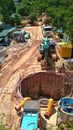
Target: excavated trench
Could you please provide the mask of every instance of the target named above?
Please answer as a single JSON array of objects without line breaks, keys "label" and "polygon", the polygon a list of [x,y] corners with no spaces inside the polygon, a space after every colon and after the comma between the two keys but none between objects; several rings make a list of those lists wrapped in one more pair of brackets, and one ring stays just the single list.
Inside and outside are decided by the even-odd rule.
[{"label": "excavated trench", "polygon": [[63,75],[62,74],[58,74],[54,72],[39,72],[37,73],[33,73],[24,78],[20,83],[19,88],[18,86],[19,90],[19,91],[22,97],[26,97],[29,96],[33,98],[31,99],[40,99],[46,97],[44,98],[49,98],[51,97],[55,100],[57,101],[58,100],[62,97],[69,95],[71,91],[71,88],[68,84],[67,78]]}]

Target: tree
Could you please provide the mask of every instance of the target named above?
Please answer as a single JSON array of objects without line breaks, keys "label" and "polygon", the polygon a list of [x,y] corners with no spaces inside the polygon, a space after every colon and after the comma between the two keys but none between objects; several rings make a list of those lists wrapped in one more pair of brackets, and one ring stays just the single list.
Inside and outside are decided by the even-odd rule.
[{"label": "tree", "polygon": [[67,17],[66,21],[67,20],[66,33],[68,35],[71,42],[73,45],[73,15],[72,18],[71,16],[69,20]]},{"label": "tree", "polygon": [[12,15],[11,18],[11,24],[17,23],[19,25],[21,23],[22,17],[18,14],[16,13]]},{"label": "tree", "polygon": [[31,13],[28,18],[28,21],[29,19],[31,24],[32,24],[36,22],[37,20],[37,15],[35,13]]},{"label": "tree", "polygon": [[3,16],[4,15],[0,14],[0,21],[3,21]]},{"label": "tree", "polygon": [[3,17],[3,21],[7,23],[9,23],[10,19],[10,16],[14,13],[16,8],[13,0],[0,0],[0,13]]},{"label": "tree", "polygon": [[49,19],[53,26],[56,26],[58,28],[62,28],[65,33],[67,34],[73,44],[73,23],[72,25],[73,21],[72,23],[73,19],[73,4],[72,0],[55,0],[57,1],[52,0],[48,0],[48,5],[49,5],[47,9],[46,10],[47,18]]},{"label": "tree", "polygon": [[22,16],[26,16],[30,14],[31,5],[31,1],[27,0],[23,1],[25,0],[22,0],[20,4],[17,8],[17,13],[18,13]]}]

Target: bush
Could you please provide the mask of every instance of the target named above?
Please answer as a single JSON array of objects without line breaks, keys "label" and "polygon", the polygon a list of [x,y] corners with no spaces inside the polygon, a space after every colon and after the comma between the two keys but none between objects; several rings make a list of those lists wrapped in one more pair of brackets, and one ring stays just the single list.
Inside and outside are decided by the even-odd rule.
[{"label": "bush", "polygon": [[35,13],[31,13],[28,18],[29,21],[30,19],[30,24],[34,24],[35,22],[36,20],[37,22],[37,15]]},{"label": "bush", "polygon": [[21,22],[22,18],[19,14],[15,14],[11,16],[11,24],[17,23],[19,25]]}]

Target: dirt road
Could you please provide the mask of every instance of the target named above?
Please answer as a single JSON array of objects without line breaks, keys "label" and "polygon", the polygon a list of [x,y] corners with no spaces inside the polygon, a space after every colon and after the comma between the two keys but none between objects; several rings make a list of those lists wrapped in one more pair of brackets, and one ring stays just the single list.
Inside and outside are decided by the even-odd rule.
[{"label": "dirt road", "polygon": [[4,86],[8,81],[11,75],[15,73],[18,69],[19,71],[19,68],[22,68],[23,64],[25,68],[26,61],[27,62],[31,59],[33,54],[34,54],[35,50],[37,50],[37,48],[39,44],[41,39],[42,39],[41,28],[42,27],[38,26],[36,27],[30,27],[24,28],[25,30],[29,32],[31,36],[31,40],[29,40],[29,45],[28,43],[24,44],[23,42],[23,44],[19,44],[19,43],[11,47],[8,47],[7,49],[8,53],[8,57],[7,57],[5,62],[3,66],[2,67],[0,74],[0,86]]},{"label": "dirt road", "polygon": [[[14,108],[16,102],[14,98],[13,97],[13,91],[18,84],[22,77],[26,75],[28,70],[28,72],[32,71],[33,65],[36,68],[37,65],[38,47],[42,38],[41,27],[39,26],[34,27],[36,26],[32,27],[26,27],[23,29],[30,33],[31,37],[31,41],[30,39],[28,42],[21,44],[22,43],[13,44],[12,46],[8,47],[7,48],[8,57],[6,59],[1,69],[0,74],[0,107],[1,105],[0,110],[0,114],[4,113],[5,115],[2,121],[9,127],[12,127],[13,129],[14,130],[14,127],[18,125],[15,124],[18,124],[18,121],[16,123],[16,117],[17,119],[18,120],[20,120],[19,119],[16,112]],[[16,125],[13,125],[14,124]]]}]

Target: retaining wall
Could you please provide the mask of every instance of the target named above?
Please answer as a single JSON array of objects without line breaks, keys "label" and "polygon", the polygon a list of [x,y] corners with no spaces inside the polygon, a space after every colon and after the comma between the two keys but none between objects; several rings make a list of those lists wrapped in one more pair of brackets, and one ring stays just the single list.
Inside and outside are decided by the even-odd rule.
[{"label": "retaining wall", "polygon": [[51,97],[55,99],[55,100],[59,100],[60,98],[68,95],[71,91],[71,88],[67,85],[69,84],[65,85],[66,82],[67,84],[67,80],[66,77],[62,74],[58,74],[54,72],[40,72],[38,73],[34,73],[28,76],[21,81],[20,86],[20,90],[23,97],[28,96],[33,97],[31,98],[36,99],[41,97],[45,97],[49,98]]}]

